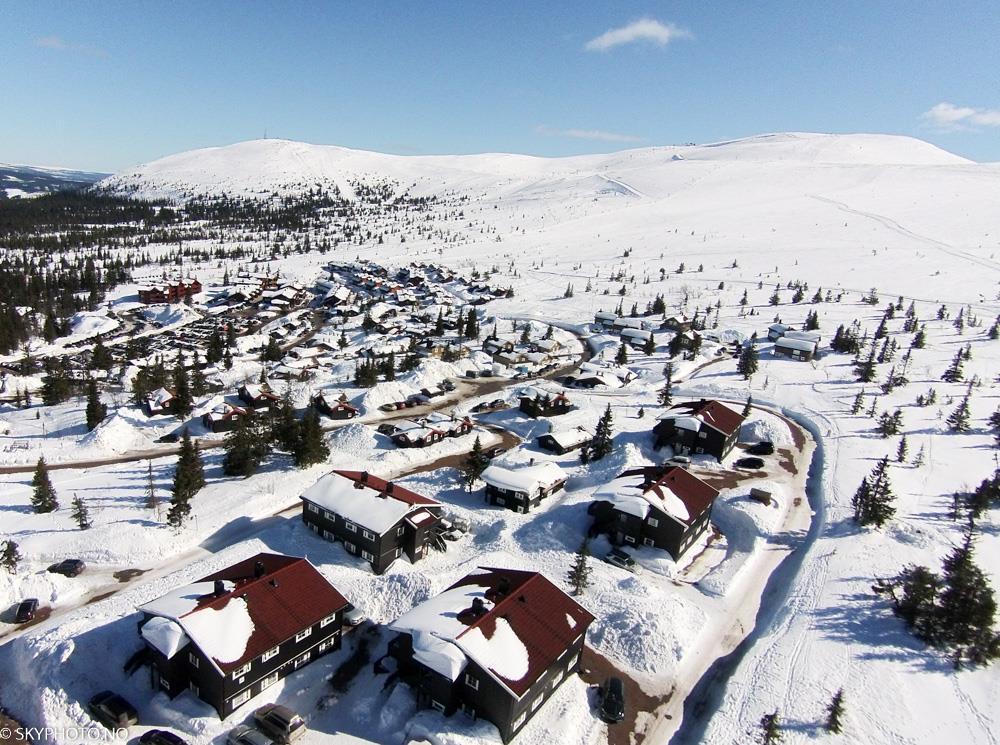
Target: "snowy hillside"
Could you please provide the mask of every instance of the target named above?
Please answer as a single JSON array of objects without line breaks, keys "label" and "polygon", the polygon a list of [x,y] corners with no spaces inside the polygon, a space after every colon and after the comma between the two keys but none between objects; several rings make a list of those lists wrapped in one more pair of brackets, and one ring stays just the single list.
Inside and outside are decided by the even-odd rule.
[{"label": "snowy hillside", "polygon": [[85,187],[90,185],[107,176],[107,174],[64,169],[17,165],[0,164],[0,194],[12,198],[42,194],[60,190]]}]

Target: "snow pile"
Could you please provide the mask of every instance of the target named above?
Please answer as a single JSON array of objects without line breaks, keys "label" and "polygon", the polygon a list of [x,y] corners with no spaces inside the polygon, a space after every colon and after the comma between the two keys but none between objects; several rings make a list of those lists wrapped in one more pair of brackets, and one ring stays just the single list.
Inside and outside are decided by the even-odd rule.
[{"label": "snow pile", "polygon": [[155,444],[132,424],[121,414],[115,413],[81,438],[80,442],[82,446],[91,447],[116,453],[122,453],[137,450],[146,450],[154,448]]},{"label": "snow pile", "polygon": [[198,313],[183,303],[176,303],[172,304],[168,304],[149,306],[142,311],[142,316],[148,321],[159,326],[164,327],[192,320],[199,317]]},{"label": "snow pile", "polygon": [[503,616],[495,619],[495,626],[492,635],[487,637],[479,626],[470,629],[462,635],[460,640],[463,651],[482,666],[493,671],[505,680],[519,681],[527,675],[529,668],[528,650]]},{"label": "snow pile", "polygon": [[770,441],[778,448],[792,445],[792,438],[786,423],[772,415],[754,410],[749,419],[742,424],[739,435],[739,441],[743,442],[754,443],[762,441]]},{"label": "snow pile", "polygon": [[89,338],[96,335],[109,332],[117,328],[121,324],[117,319],[109,318],[107,308],[97,311],[84,311],[74,314],[70,320],[70,329],[69,340],[80,340]]}]

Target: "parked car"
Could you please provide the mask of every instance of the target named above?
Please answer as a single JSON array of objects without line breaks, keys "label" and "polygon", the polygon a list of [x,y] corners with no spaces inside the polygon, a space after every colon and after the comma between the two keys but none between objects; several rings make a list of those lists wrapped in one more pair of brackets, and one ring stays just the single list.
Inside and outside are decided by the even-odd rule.
[{"label": "parked car", "polygon": [[755,469],[763,468],[765,464],[762,458],[756,457],[744,457],[735,461],[734,466],[738,468]]},{"label": "parked car", "polygon": [[349,602],[342,616],[344,624],[353,627],[358,626],[368,618],[363,611]]},{"label": "parked car", "polygon": [[390,436],[396,432],[400,429],[395,425],[391,423],[386,422],[378,425],[377,430],[378,433]]},{"label": "parked car", "polygon": [[625,704],[624,685],[622,679],[615,677],[610,677],[601,688],[601,699],[600,712],[601,718],[610,723],[616,723],[622,721],[625,716]]},{"label": "parked car", "polygon": [[85,564],[82,560],[76,559],[65,559],[49,567],[48,571],[52,573],[57,573],[69,577],[73,577],[77,576],[83,572],[85,568]]},{"label": "parked car", "polygon": [[99,693],[90,700],[87,708],[93,718],[109,729],[118,729],[127,728],[138,723],[138,716],[134,707],[121,696],[111,691],[106,690]]},{"label": "parked car", "polygon": [[667,462],[668,465],[683,466],[689,466],[691,463],[691,459],[687,456],[672,456]]},{"label": "parked car", "polygon": [[503,446],[499,445],[495,445],[484,449],[482,452],[483,456],[491,460],[507,451]]},{"label": "parked car", "polygon": [[238,725],[229,731],[226,738],[229,745],[272,745],[272,740],[267,736],[261,732],[247,725]]},{"label": "parked car", "polygon": [[157,729],[152,729],[142,734],[138,741],[140,745],[188,745],[187,741],[170,731]]},{"label": "parked car", "polygon": [[456,386],[454,382],[450,380],[445,380],[439,385],[442,390],[450,392],[455,390]]},{"label": "parked car", "polygon": [[34,620],[39,604],[38,598],[30,598],[22,601],[17,605],[14,616],[14,623],[25,623]]},{"label": "parked car", "polygon": [[253,716],[255,722],[259,728],[277,742],[284,743],[290,743],[305,734],[307,730],[304,720],[297,714],[289,708],[278,704],[266,704],[255,711]]},{"label": "parked car", "polygon": [[380,410],[388,412],[394,411],[397,409],[397,405],[394,401],[389,403],[385,403],[378,407]]},{"label": "parked car", "polygon": [[746,452],[755,456],[760,456],[771,455],[774,453],[775,449],[773,442],[767,441],[761,441],[747,448]]},{"label": "parked car", "polygon": [[449,512],[443,520],[448,521],[448,529],[458,531],[464,533],[468,532],[471,528],[471,524],[468,518],[458,515]]},{"label": "parked car", "polygon": [[630,572],[637,573],[642,570],[630,554],[619,548],[612,548],[604,558],[606,562]]},{"label": "parked car", "polygon": [[180,438],[179,434],[175,432],[171,432],[156,439],[156,443],[174,443],[178,442]]}]

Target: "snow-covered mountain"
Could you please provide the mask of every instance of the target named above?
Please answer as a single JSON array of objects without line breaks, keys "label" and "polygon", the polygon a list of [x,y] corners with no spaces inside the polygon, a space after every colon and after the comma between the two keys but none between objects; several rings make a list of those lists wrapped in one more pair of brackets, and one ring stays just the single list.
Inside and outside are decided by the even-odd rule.
[{"label": "snow-covered mountain", "polygon": [[106,177],[109,174],[56,168],[0,164],[0,193],[11,198],[30,196],[68,189],[86,187]]},{"label": "snow-covered mountain", "polygon": [[[445,156],[402,156],[275,139],[249,141],[226,146],[200,149],[169,156],[104,180],[101,185],[114,190],[133,191],[159,197],[221,193],[265,196],[275,191],[286,193],[333,185],[349,196],[352,182],[391,180],[420,192],[495,190],[508,193],[526,189],[545,189],[549,195],[564,189],[568,194],[613,192],[643,196],[666,196],[689,182],[693,172],[701,175],[732,167],[745,173],[747,164],[809,170],[868,166],[925,167],[968,166],[975,164],[920,140],[891,135],[831,135],[785,132],[705,145],[654,147],[607,154],[552,158],[507,154],[488,154]],[[756,169],[750,175],[764,175]]]}]

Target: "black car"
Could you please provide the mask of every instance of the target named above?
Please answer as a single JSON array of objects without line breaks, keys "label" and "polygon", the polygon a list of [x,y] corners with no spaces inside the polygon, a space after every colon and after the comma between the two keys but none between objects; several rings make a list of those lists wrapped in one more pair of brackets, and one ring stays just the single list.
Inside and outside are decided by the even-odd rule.
[{"label": "black car", "polygon": [[175,432],[172,432],[162,436],[155,441],[158,443],[174,443],[178,442],[180,438],[179,434]]},{"label": "black car", "polygon": [[48,572],[61,574],[67,577],[73,577],[77,576],[83,572],[85,568],[85,564],[82,560],[76,559],[65,559],[53,565],[48,568]]},{"label": "black car", "polygon": [[761,441],[747,448],[746,452],[751,455],[758,456],[772,455],[775,450],[773,442],[767,441]]},{"label": "black car", "polygon": [[110,691],[104,691],[94,696],[88,704],[88,710],[92,717],[102,724],[110,729],[117,729],[126,728],[138,723],[138,716],[134,707],[121,696]]},{"label": "black car", "polygon": [[736,460],[734,464],[736,468],[755,469],[759,469],[764,467],[765,463],[761,458],[755,457],[745,457]]},{"label": "black car", "polygon": [[38,599],[34,598],[26,599],[19,603],[15,611],[14,620],[15,623],[25,623],[34,620],[39,604]]},{"label": "black car", "polygon": [[504,447],[500,445],[496,445],[484,449],[482,452],[483,456],[488,459],[492,459],[507,451]]},{"label": "black car", "polygon": [[400,429],[395,425],[390,423],[383,423],[377,426],[377,432],[382,434],[390,436],[396,432]]},{"label": "black car", "polygon": [[622,679],[615,677],[611,677],[606,682],[601,691],[601,699],[600,712],[601,718],[610,723],[616,723],[622,721],[625,716],[625,704],[624,685]]},{"label": "black car", "polygon": [[138,742],[141,745],[188,745],[187,741],[175,734],[165,730],[153,729],[144,733],[139,737]]}]

